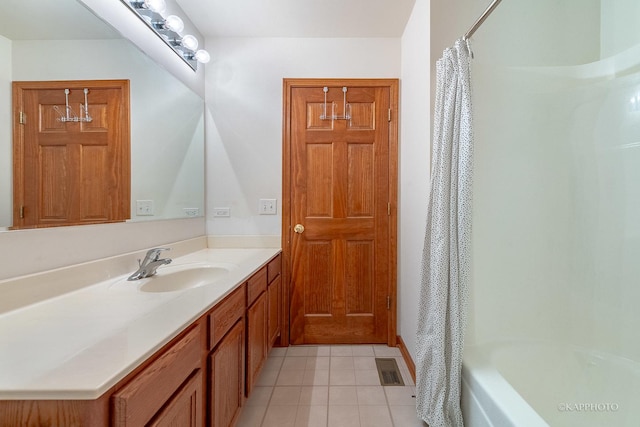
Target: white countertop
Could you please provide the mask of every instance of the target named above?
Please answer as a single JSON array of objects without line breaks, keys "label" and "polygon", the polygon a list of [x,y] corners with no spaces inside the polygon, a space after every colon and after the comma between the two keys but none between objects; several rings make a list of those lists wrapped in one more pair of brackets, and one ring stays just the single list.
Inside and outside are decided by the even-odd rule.
[{"label": "white countertop", "polygon": [[142,292],[137,289],[153,278],[132,282],[126,280],[128,274],[111,279],[0,315],[0,399],[96,399],[100,396],[227,295],[281,250],[275,248],[263,249],[206,249],[173,259],[172,264],[158,268],[159,275],[197,263],[224,265],[230,272],[214,284],[175,292]]}]

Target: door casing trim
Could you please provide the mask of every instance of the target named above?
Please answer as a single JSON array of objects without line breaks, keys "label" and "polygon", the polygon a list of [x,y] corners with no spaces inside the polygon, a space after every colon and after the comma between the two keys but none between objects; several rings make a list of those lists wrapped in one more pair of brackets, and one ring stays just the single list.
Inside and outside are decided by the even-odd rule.
[{"label": "door casing trim", "polygon": [[307,79],[283,78],[283,134],[282,157],[282,219],[281,232],[283,293],[282,310],[283,316],[281,320],[282,330],[279,344],[284,347],[289,345],[291,278],[291,239],[293,231],[291,224],[291,184],[291,124],[290,120],[291,108],[291,92],[293,88],[306,87],[321,87],[325,86],[338,87],[352,87],[356,86],[365,87],[388,87],[390,92],[390,106],[391,112],[389,126],[389,192],[388,196],[389,210],[389,263],[388,268],[389,274],[388,293],[390,300],[387,333],[387,344],[393,347],[397,346],[397,223],[398,183],[399,101],[399,79]]}]

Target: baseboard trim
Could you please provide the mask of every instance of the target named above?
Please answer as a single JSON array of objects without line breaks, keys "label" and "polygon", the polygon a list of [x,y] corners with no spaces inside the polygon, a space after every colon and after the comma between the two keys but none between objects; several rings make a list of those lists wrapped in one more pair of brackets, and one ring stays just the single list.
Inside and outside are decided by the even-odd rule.
[{"label": "baseboard trim", "polygon": [[397,336],[397,345],[401,352],[403,358],[407,366],[415,384],[416,380],[416,375],[415,364],[401,336]]}]

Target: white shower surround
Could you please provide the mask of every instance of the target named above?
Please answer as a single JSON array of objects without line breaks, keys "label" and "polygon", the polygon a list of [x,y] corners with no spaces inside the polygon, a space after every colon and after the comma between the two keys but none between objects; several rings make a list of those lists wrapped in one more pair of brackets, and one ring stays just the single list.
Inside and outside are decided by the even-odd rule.
[{"label": "white shower surround", "polygon": [[[574,365],[566,382],[586,381],[592,375],[611,378],[608,383],[596,382],[591,390],[623,388],[622,377],[636,383],[626,391],[637,396],[637,365],[640,360],[640,343],[636,338],[640,315],[637,310],[640,248],[640,193],[637,186],[640,181],[640,111],[632,111],[630,97],[640,95],[640,36],[625,37],[630,23],[640,21],[640,7],[627,1],[623,23],[612,1],[569,1],[560,3],[547,0],[535,3],[535,13],[524,10],[534,3],[505,2],[478,33],[474,42],[474,94],[476,134],[474,197],[474,280],[464,368],[466,385],[465,415],[468,426],[482,425],[482,413],[491,415],[497,404],[527,394],[514,384],[520,380],[503,375],[491,349],[485,353],[488,363],[478,365],[471,355],[479,351],[477,346],[496,347],[498,342],[544,341],[557,349],[569,347],[583,349],[573,354],[608,355],[596,365]],[[619,404],[619,417],[638,420],[621,396],[611,403],[605,394],[565,398],[550,394],[559,385],[550,383],[539,386],[538,395],[555,398],[552,414],[557,416],[562,403]],[[526,350],[511,351],[512,363],[524,371],[558,369],[570,352],[556,358],[557,364],[544,368],[532,366]],[[570,425],[584,425],[598,414],[562,413]],[[485,390],[490,399],[474,410],[467,391]],[[528,425],[496,417],[492,425]],[[624,371],[612,367],[622,358],[631,362]],[[532,18],[518,26],[513,21],[524,16]],[[547,14],[555,18],[539,21],[534,18]],[[512,397],[499,393],[510,387]],[[454,10],[466,2],[457,1]]]}]

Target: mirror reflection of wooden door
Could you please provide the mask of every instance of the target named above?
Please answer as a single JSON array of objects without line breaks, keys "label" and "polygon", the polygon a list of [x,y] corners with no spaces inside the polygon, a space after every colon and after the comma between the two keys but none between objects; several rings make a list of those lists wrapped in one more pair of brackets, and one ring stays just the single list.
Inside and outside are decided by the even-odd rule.
[{"label": "mirror reflection of wooden door", "polygon": [[[130,217],[130,160],[129,81],[125,80],[93,81],[13,82],[14,117],[14,185],[13,228],[24,228],[103,223],[124,221]],[[86,117],[84,88],[87,88],[88,111],[92,121],[60,121],[67,116],[65,89],[69,89],[68,99],[74,117]]]},{"label": "mirror reflection of wooden door", "polygon": [[[290,343],[295,344],[328,343],[388,343],[395,346],[395,223],[397,144],[396,114],[397,110],[397,80],[286,81],[285,87],[285,191],[289,190],[288,215],[283,215],[283,234],[288,236],[285,250],[288,254],[290,277]],[[328,86],[326,116],[337,115],[338,119],[320,118],[325,113],[324,86]],[[347,90],[347,111],[351,117],[345,120],[344,86]]]}]

